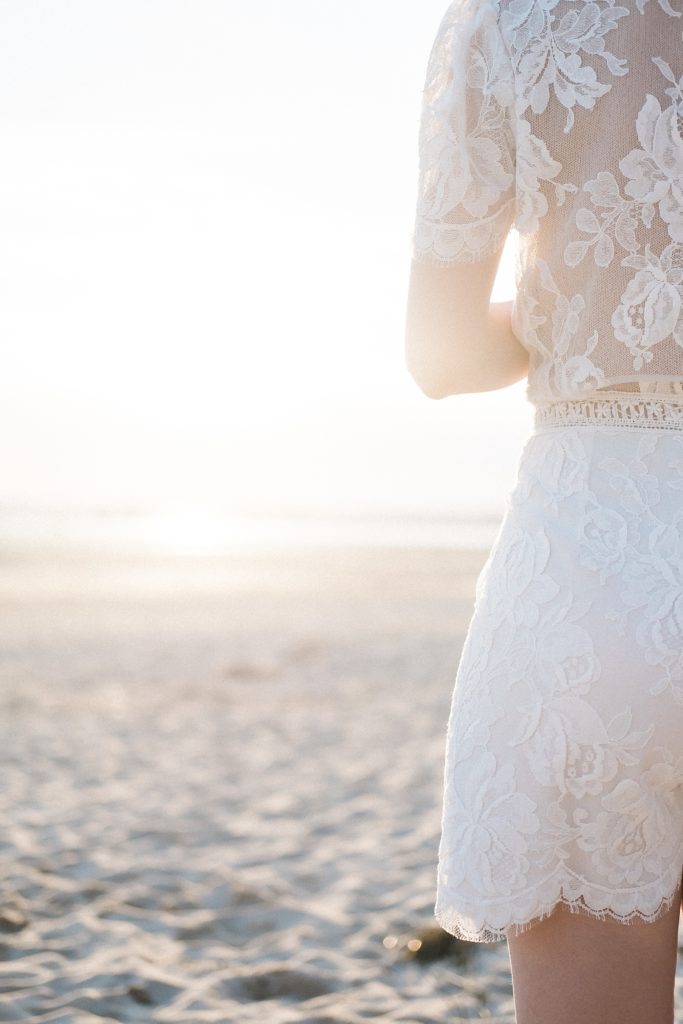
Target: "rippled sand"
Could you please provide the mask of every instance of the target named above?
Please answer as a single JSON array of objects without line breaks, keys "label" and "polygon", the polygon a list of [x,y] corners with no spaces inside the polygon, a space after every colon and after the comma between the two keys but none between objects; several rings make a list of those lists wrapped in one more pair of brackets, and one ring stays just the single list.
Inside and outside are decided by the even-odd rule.
[{"label": "rippled sand", "polygon": [[[453,679],[484,552],[315,550],[190,560],[2,558],[0,581],[1,709],[0,869],[4,888],[0,918],[0,1021],[118,1022],[359,1024],[370,1019],[431,1024],[469,1020],[514,1021],[507,945],[440,944],[432,919],[445,726]],[[678,1018],[683,1022],[683,974],[679,967]]]}]

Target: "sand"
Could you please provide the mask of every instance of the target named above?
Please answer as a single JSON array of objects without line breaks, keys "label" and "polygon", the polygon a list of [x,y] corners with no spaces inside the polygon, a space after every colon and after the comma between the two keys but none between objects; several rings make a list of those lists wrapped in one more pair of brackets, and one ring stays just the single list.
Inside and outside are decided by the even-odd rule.
[{"label": "sand", "polygon": [[[455,669],[471,608],[476,576],[487,552],[341,549],[248,553],[206,558],[92,557],[4,552],[0,567],[0,688],[1,712],[0,869],[4,894],[0,914],[0,1021],[117,1022],[359,1024],[373,1018],[410,1024],[478,1020],[514,1022],[507,945],[451,943],[441,958],[426,958],[433,907],[445,726]],[[683,974],[679,957],[676,1021],[683,1022]]]}]

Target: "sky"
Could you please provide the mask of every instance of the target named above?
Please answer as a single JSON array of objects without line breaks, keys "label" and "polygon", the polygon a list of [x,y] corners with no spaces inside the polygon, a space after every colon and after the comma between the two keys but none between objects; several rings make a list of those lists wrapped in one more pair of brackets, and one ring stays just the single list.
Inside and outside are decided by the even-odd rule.
[{"label": "sky", "polygon": [[[224,508],[494,512],[500,510],[532,419],[522,381],[501,391],[432,401],[421,393],[404,366],[403,333],[416,188],[419,105],[429,49],[447,3],[343,0],[244,3],[239,0],[0,0],[0,357],[0,505],[133,507],[172,502]],[[514,233],[509,237],[492,299],[511,299]]]}]

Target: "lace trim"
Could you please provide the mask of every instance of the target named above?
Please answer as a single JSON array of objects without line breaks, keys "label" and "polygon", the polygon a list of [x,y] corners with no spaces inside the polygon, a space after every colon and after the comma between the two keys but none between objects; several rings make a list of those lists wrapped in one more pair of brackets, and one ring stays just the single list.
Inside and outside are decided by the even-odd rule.
[{"label": "lace trim", "polygon": [[675,397],[659,398],[646,398],[626,395],[619,397],[615,395],[608,398],[592,398],[557,400],[537,404],[534,420],[535,427],[559,426],[600,425],[623,427],[642,427],[683,430],[683,401]]},{"label": "lace trim", "polygon": [[512,207],[512,201],[506,203],[493,214],[476,222],[437,224],[418,213],[412,240],[412,257],[416,262],[452,266],[456,264],[478,262],[503,248],[511,227],[509,211]]},{"label": "lace trim", "polygon": [[681,900],[681,869],[677,862],[664,878],[657,879],[638,890],[606,893],[604,888],[589,883],[573,875],[549,879],[540,891],[529,893],[512,908],[508,905],[496,908],[491,907],[483,911],[481,903],[475,908],[458,911],[447,905],[447,893],[439,894],[434,911],[435,917],[444,930],[458,938],[473,942],[495,942],[526,932],[546,918],[554,911],[559,910],[603,920],[612,920],[625,925],[637,919],[647,923],[652,923],[665,915],[675,902]]}]

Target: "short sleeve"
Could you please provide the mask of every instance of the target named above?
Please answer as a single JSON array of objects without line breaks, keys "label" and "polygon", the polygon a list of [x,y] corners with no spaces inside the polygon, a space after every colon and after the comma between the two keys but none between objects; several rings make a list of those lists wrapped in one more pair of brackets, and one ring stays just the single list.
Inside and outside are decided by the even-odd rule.
[{"label": "short sleeve", "polygon": [[499,28],[497,0],[454,0],[442,18],[429,58],[423,94],[419,132],[418,198],[411,252],[415,260],[446,264],[478,261],[501,248],[515,218],[515,164],[516,150],[514,77],[512,63]]}]

